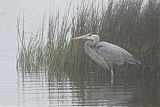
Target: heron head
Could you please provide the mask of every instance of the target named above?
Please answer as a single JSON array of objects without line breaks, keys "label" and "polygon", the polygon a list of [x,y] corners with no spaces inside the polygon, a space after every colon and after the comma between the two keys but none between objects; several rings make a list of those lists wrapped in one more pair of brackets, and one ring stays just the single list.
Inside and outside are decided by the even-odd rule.
[{"label": "heron head", "polygon": [[73,38],[73,40],[81,40],[94,41],[98,39],[99,42],[99,36],[95,34],[91,33],[84,35]]}]

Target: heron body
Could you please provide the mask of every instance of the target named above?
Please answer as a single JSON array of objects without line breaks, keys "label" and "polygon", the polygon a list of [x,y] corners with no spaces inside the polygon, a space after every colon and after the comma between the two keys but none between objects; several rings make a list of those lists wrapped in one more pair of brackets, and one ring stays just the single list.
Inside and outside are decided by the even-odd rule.
[{"label": "heron body", "polygon": [[124,49],[118,46],[107,42],[102,42],[104,41],[99,42],[100,38],[98,35],[94,34],[90,34],[92,33],[88,34],[74,38],[73,39],[73,40],[77,40],[82,39],[86,40],[85,44],[84,45],[85,51],[91,58],[92,59],[96,62],[103,66],[103,67],[107,67],[111,72],[111,73],[112,79],[114,75],[113,74],[113,64],[121,65],[122,64],[126,62],[132,64],[140,64],[140,61],[136,60],[134,56]]}]

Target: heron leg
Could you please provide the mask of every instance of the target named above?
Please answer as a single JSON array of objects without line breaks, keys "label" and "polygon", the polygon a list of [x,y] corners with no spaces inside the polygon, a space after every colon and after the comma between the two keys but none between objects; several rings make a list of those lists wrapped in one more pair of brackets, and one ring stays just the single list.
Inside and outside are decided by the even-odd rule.
[{"label": "heron leg", "polygon": [[114,76],[113,69],[111,69],[111,84],[113,84]]},{"label": "heron leg", "polygon": [[111,72],[111,84],[113,84],[114,76],[113,68],[112,64],[108,64],[109,69]]}]

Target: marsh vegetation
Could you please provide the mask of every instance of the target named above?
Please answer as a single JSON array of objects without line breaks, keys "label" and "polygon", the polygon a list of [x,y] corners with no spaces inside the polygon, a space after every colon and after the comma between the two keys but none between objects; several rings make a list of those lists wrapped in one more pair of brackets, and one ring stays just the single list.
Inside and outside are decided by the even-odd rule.
[{"label": "marsh vegetation", "polygon": [[133,65],[125,64],[121,66],[115,66],[115,72],[117,76],[117,81],[127,82],[128,80],[137,82],[141,81],[148,84],[158,83],[160,75],[159,68],[160,70],[160,44],[159,46],[160,37],[160,3],[156,0],[148,0],[147,3],[144,3],[145,0],[119,0],[115,2],[117,0],[109,0],[108,4],[104,1],[98,3],[98,5],[93,3],[83,3],[71,11],[71,7],[69,6],[62,17],[58,12],[56,16],[50,16],[48,20],[49,20],[47,35],[44,35],[44,24],[42,24],[42,29],[39,31],[28,40],[24,39],[26,38],[24,26],[25,24],[20,25],[21,19],[17,18],[17,28],[19,44],[18,50],[17,63],[17,67],[18,71],[27,72],[31,72],[35,71],[46,70],[50,72],[65,72],[72,75],[71,79],[76,79],[85,73],[84,77],[82,78],[89,79],[90,72],[95,72],[94,78],[101,79],[105,79],[110,72],[104,72],[105,69],[101,67],[89,58],[84,51],[82,42],[74,43],[70,38],[81,35],[91,32],[96,32],[101,38],[101,40],[109,42],[117,45],[122,47],[130,52],[134,55],[141,61],[141,65]]}]

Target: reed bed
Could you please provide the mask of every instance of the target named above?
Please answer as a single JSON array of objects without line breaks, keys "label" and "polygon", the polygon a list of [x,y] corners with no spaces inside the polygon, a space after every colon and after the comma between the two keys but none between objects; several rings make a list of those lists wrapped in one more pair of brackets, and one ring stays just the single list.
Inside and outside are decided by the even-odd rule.
[{"label": "reed bed", "polygon": [[[70,40],[70,38],[81,35],[91,32],[95,32],[101,36],[101,40],[113,43],[124,48],[136,56],[141,61],[141,65],[131,65],[127,64],[120,66],[115,66],[116,75],[124,79],[130,79],[131,76],[136,81],[142,80],[146,77],[151,83],[154,77],[159,82],[160,73],[159,71],[160,67],[159,63],[160,59],[160,47],[159,43],[160,29],[159,24],[160,26],[160,4],[158,0],[148,0],[147,2],[143,2],[147,0],[109,0],[108,5],[102,5],[107,2],[99,2],[99,5],[95,5],[93,2],[90,4],[83,3],[79,6],[72,12],[70,5],[63,17],[58,14],[54,17],[50,16],[49,20],[48,31],[48,35],[44,36],[43,29],[31,38],[29,42],[26,41],[23,26],[21,28],[19,22],[20,24],[19,18],[17,23],[18,27],[19,49],[17,60],[17,69],[20,71],[25,71],[30,72],[34,71],[45,70],[53,72],[59,72],[63,71],[74,74],[72,78],[78,78],[79,75],[87,74],[83,76],[86,80],[89,75],[89,72],[94,72],[98,76],[104,77],[102,75],[111,72],[103,72],[105,69],[101,67],[89,58],[84,51],[82,42],[76,43]],[[44,37],[48,38],[46,42],[44,38]]]}]

